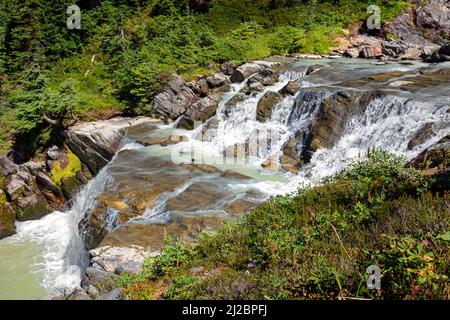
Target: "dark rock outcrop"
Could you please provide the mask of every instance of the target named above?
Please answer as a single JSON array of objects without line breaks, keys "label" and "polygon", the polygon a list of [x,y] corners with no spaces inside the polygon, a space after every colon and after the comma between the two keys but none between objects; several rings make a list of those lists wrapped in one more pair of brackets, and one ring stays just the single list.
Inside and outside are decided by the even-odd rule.
[{"label": "dark rock outcrop", "polygon": [[450,136],[446,136],[430,147],[419,154],[417,157],[410,161],[409,165],[419,170],[425,170],[433,168],[446,168],[450,166]]},{"label": "dark rock outcrop", "polygon": [[408,143],[408,150],[410,150],[419,145],[420,145],[434,135],[433,127],[433,123],[428,123],[420,129],[417,133],[415,137]]},{"label": "dark rock outcrop", "polygon": [[450,45],[445,45],[425,57],[424,62],[435,63],[450,61]]},{"label": "dark rock outcrop", "polygon": [[269,91],[264,94],[264,95],[259,101],[257,107],[257,117],[256,117],[258,121],[262,122],[266,120],[271,117],[272,113],[272,110],[276,105],[278,103],[283,99],[282,95],[277,92]]},{"label": "dark rock outcrop", "polygon": [[190,130],[194,129],[195,123],[202,123],[215,115],[216,111],[221,99],[221,95],[216,94],[203,98],[189,107],[183,116],[178,125],[178,127],[184,128]]},{"label": "dark rock outcrop", "polygon": [[198,96],[182,77],[174,74],[172,79],[164,90],[155,97],[153,103],[152,115],[165,120],[170,119],[174,120],[181,116],[186,110],[191,105],[198,100]]},{"label": "dark rock outcrop", "polygon": [[278,92],[284,96],[289,95],[294,96],[301,88],[299,84],[295,81],[290,81]]},{"label": "dark rock outcrop", "polygon": [[384,33],[392,35],[397,41],[401,41],[412,46],[425,47],[433,44],[446,45],[450,36],[450,2],[441,0],[431,0],[421,6],[414,8],[410,8],[405,12],[386,24],[383,28]]}]

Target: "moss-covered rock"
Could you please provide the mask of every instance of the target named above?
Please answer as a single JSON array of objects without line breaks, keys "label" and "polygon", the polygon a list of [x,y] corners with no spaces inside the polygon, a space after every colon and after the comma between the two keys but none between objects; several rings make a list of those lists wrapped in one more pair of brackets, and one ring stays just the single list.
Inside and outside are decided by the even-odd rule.
[{"label": "moss-covered rock", "polygon": [[15,219],[14,212],[11,207],[7,201],[6,194],[0,188],[0,239],[10,236],[14,234],[16,229],[14,222]]},{"label": "moss-covered rock", "polygon": [[68,150],[66,156],[62,159],[54,163],[51,171],[52,181],[61,188],[62,184],[62,181],[65,179],[76,177],[77,173],[82,170],[81,163],[80,159],[69,149]]}]

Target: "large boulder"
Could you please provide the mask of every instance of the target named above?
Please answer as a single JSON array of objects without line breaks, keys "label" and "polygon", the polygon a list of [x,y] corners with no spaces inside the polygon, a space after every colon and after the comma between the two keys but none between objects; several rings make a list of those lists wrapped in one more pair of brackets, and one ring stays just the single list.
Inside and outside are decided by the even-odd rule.
[{"label": "large boulder", "polygon": [[145,117],[140,117],[136,118],[116,118],[108,120],[92,122],[74,126],[65,132],[66,137],[66,141],[70,149],[75,153],[94,175],[98,173],[112,158],[118,150],[120,146],[127,128],[144,123],[157,123],[159,120]]},{"label": "large boulder", "polygon": [[256,119],[261,122],[262,122],[266,120],[271,117],[272,113],[272,109],[283,99],[282,95],[279,92],[267,91],[259,101],[257,105],[257,115]]},{"label": "large boulder", "polygon": [[233,73],[230,78],[231,83],[240,83],[252,75],[262,71],[265,68],[262,65],[254,63],[246,63],[246,64],[239,66]]},{"label": "large boulder", "polygon": [[293,96],[299,91],[300,91],[301,87],[296,81],[290,81],[281,89],[280,89],[279,93],[284,96],[290,95]]},{"label": "large boulder", "polygon": [[254,74],[261,72],[266,69],[270,69],[272,70],[280,66],[280,63],[276,62],[262,61],[252,61],[254,62],[244,64],[238,67],[233,73],[230,78],[231,83],[240,83]]},{"label": "large boulder", "polygon": [[391,21],[386,24],[383,28],[384,33],[392,36],[398,41],[406,44],[410,47],[423,47],[432,45],[434,43],[441,45],[447,44],[450,37],[450,2],[441,0],[429,0],[424,5],[420,5],[415,8],[411,7]]},{"label": "large boulder", "polygon": [[195,122],[202,123],[214,116],[216,113],[217,108],[221,100],[221,95],[217,94],[203,98],[189,107],[178,124],[178,127],[184,128],[190,130],[194,129]]},{"label": "large boulder", "polygon": [[450,45],[445,45],[433,52],[424,59],[425,62],[433,63],[437,63],[450,61]]},{"label": "large boulder", "polygon": [[382,56],[383,56],[383,50],[381,46],[382,45],[374,45],[370,46],[366,46],[362,47],[360,53],[360,57],[365,58],[378,58]]},{"label": "large boulder", "polygon": [[426,29],[430,29],[443,32],[446,30],[450,30],[450,5],[448,1],[436,0],[431,0],[428,4],[416,10],[416,22],[417,26]]},{"label": "large boulder", "polygon": [[[138,246],[133,245],[129,247],[114,247],[106,246],[97,248],[90,251],[91,259],[91,267],[98,270],[101,274],[103,272],[115,274],[125,273],[134,274],[141,273],[145,258],[154,255],[143,248]],[[91,276],[94,272],[90,272]]]},{"label": "large boulder", "polygon": [[175,74],[174,73],[173,78],[162,92],[155,96],[153,103],[152,114],[154,116],[165,120],[169,119],[174,120],[180,117],[186,110],[189,107],[199,99],[198,95],[188,83],[181,77]]},{"label": "large boulder", "polygon": [[40,190],[35,178],[26,165],[17,165],[5,157],[2,161],[7,167],[11,168],[15,167],[12,174],[2,178],[3,182],[2,183],[5,196],[2,200],[8,200],[10,206],[14,209],[16,219],[23,221],[27,220],[38,219],[52,211],[52,208]]},{"label": "large boulder", "polygon": [[254,75],[249,78],[246,84],[241,90],[240,92],[248,95],[255,92],[260,92],[264,91],[265,87],[272,86],[276,84],[278,80],[278,75],[270,69],[264,69],[264,70]]}]

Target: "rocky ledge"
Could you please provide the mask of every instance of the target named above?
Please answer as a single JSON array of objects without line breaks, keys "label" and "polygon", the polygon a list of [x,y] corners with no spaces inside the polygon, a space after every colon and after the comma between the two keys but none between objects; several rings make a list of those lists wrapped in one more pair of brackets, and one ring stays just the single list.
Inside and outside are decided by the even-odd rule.
[{"label": "rocky ledge", "polygon": [[63,210],[80,187],[87,183],[98,171],[110,161],[120,146],[127,127],[143,123],[155,123],[159,121],[151,118],[142,117],[138,118],[120,118],[83,124],[71,128],[65,132],[66,142],[60,146],[53,146],[44,153],[36,156],[24,163],[14,163],[11,153],[0,156],[0,239],[15,234],[15,221],[22,221],[38,219],[56,210]]}]

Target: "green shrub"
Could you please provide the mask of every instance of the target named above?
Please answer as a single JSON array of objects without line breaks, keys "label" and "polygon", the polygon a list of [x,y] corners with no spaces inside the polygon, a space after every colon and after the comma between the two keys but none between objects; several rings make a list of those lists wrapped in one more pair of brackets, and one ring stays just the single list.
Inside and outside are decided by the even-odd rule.
[{"label": "green shrub", "polygon": [[[182,242],[171,242],[162,250],[163,254],[146,265],[143,275],[151,274],[150,280],[126,287],[131,296],[136,296],[141,287],[152,288],[163,282],[168,287],[164,298],[177,299],[330,299],[353,297],[375,299],[448,299],[448,262],[449,248],[447,235],[450,229],[450,218],[448,214],[449,194],[431,194],[426,187],[418,193],[415,188],[421,179],[417,171],[403,167],[404,159],[384,152],[372,153],[368,159],[358,161],[319,186],[301,189],[297,194],[272,198],[239,221],[229,221],[217,232],[204,232],[195,243],[189,245]],[[366,267],[376,264],[382,269],[382,291],[369,291],[366,286]],[[203,273],[195,276],[189,270],[194,267],[202,267]],[[372,201],[375,193],[383,195],[378,201]]]}]

